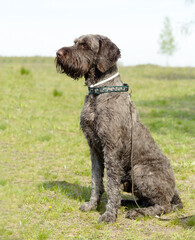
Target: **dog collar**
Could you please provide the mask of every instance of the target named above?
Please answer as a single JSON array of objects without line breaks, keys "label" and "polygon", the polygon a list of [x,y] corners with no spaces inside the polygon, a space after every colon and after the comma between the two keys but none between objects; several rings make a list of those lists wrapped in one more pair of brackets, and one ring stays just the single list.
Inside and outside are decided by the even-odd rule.
[{"label": "dog collar", "polygon": [[95,84],[91,85],[90,84],[90,88],[94,87],[109,81],[113,79],[120,74],[119,73],[118,71],[117,73],[110,77]]},{"label": "dog collar", "polygon": [[109,86],[96,88],[89,86],[91,87],[88,87],[89,94],[92,94],[97,95],[105,93],[118,92],[128,92],[129,88],[129,85],[127,84],[123,84],[123,86]]}]

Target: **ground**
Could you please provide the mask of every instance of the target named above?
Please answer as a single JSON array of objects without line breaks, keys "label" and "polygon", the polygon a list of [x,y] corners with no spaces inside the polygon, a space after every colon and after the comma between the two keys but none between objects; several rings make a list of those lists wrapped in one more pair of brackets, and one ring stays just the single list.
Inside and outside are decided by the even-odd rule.
[{"label": "ground", "polygon": [[[129,84],[133,90],[132,98],[138,109],[143,123],[150,129],[152,135],[171,162],[175,173],[177,186],[184,204],[183,209],[162,217],[174,219],[169,221],[161,221],[155,218],[143,218],[136,220],[125,219],[126,208],[121,206],[117,222],[112,224],[97,223],[100,214],[104,211],[106,202],[106,194],[104,194],[101,203],[97,210],[87,213],[79,211],[79,206],[90,197],[91,188],[90,183],[90,162],[88,146],[79,126],[79,116],[87,89],[84,85],[84,79],[77,81],[56,73],[54,59],[34,57],[35,58],[0,58],[0,178],[0,239],[5,240],[37,239],[41,240],[46,239],[56,240],[63,239],[179,239],[194,239],[194,225],[195,219],[190,217],[181,221],[177,217],[194,215],[195,193],[194,189],[195,147],[194,143],[195,129],[194,123],[195,117],[195,68],[165,68],[149,65],[130,67],[120,67],[119,71],[124,82]],[[132,196],[122,193],[123,200]]]}]

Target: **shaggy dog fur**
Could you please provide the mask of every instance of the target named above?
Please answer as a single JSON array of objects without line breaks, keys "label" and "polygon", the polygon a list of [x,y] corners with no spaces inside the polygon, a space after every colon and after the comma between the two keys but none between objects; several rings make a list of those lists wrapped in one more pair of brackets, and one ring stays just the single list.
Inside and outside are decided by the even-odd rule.
[{"label": "shaggy dog fur", "polygon": [[[134,193],[137,198],[145,203],[145,208],[130,209],[126,216],[127,218],[136,218],[141,215],[152,216],[170,212],[176,207],[182,208],[182,203],[177,191],[175,184],[174,174],[169,161],[159,148],[148,130],[140,121],[138,113],[127,92],[114,92],[97,95],[90,94],[86,96],[84,105],[81,113],[80,124],[89,145],[92,165],[92,191],[90,201],[83,204],[80,208],[83,211],[88,211],[96,208],[104,191],[103,181],[104,171],[104,167],[106,170],[107,184],[107,192],[108,200],[105,213],[100,217],[99,221],[112,222],[116,221],[118,209],[121,204],[120,188],[122,183],[123,191],[132,192],[132,173],[134,177]],[[106,37],[99,35],[84,35],[75,40],[74,45],[70,47],[64,47],[58,50],[56,58],[56,66],[58,71],[76,79],[84,76],[86,87],[99,82],[113,75],[118,72],[116,63],[120,55],[120,51],[117,46]],[[122,86],[123,84],[119,75],[112,80],[99,86]],[[131,152],[133,146],[133,154],[131,159]],[[133,163],[130,162],[133,158]]]}]

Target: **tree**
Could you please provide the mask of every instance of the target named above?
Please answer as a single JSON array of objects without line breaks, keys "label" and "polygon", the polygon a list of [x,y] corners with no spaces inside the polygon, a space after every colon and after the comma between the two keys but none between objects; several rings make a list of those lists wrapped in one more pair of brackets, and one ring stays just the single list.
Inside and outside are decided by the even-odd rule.
[{"label": "tree", "polygon": [[168,66],[168,61],[169,57],[173,55],[177,49],[177,45],[174,38],[172,31],[170,20],[168,17],[165,17],[164,23],[164,27],[161,32],[160,35],[159,43],[160,45],[160,54],[166,55],[167,59],[167,64]]},{"label": "tree", "polygon": [[187,3],[193,3],[195,1],[193,0],[186,0]]},{"label": "tree", "polygon": [[[181,31],[182,35],[187,36],[191,34],[191,31],[192,33],[194,29],[193,29],[195,22],[194,14],[191,18],[191,20],[185,21],[181,26]],[[185,2],[189,5],[193,5],[195,1],[195,0],[185,0]]]}]

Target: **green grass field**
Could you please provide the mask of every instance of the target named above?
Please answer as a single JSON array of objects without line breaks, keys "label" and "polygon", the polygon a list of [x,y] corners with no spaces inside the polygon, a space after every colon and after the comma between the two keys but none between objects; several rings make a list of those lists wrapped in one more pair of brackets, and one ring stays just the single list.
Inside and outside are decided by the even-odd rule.
[{"label": "green grass field", "polygon": [[[195,177],[194,173],[195,163],[195,93],[195,68],[166,68],[150,65],[145,65],[133,67],[120,67],[119,71],[124,82],[129,84],[133,90],[132,98],[138,109],[143,123],[150,129],[152,135],[171,162],[174,169],[177,185],[184,204],[184,209],[162,216],[166,218],[173,218],[173,220],[162,222],[155,218],[144,218],[136,220],[130,220],[125,218],[126,209],[121,206],[117,222],[113,224],[97,223],[100,214],[104,211],[106,202],[106,194],[104,194],[100,207],[95,211],[86,213],[79,211],[79,207],[84,201],[89,200],[91,190],[90,183],[90,171],[91,167],[87,143],[79,127],[81,109],[87,89],[84,85],[84,80],[75,81],[63,75],[57,74],[53,58],[6,58],[0,57],[0,210],[0,239],[5,240],[32,240],[36,239],[40,240],[49,239],[53,240],[66,239],[144,239],[194,239],[195,234],[194,230],[195,218],[189,218],[182,220],[176,219],[180,216],[195,215],[195,193],[194,189]],[[123,193],[122,198],[128,197]]]}]

